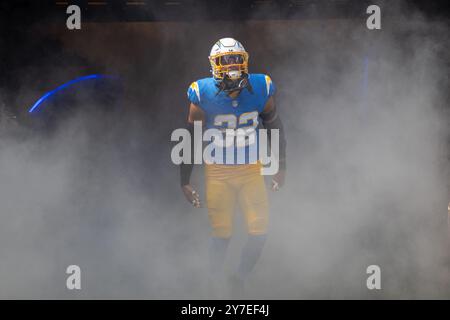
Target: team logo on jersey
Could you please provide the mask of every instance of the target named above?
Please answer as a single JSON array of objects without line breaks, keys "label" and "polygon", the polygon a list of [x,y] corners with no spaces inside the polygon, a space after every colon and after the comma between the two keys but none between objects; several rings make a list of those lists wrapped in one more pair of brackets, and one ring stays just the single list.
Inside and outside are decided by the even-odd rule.
[{"label": "team logo on jersey", "polygon": [[232,103],[232,107],[236,108],[238,105],[238,101],[237,100],[233,100]]}]

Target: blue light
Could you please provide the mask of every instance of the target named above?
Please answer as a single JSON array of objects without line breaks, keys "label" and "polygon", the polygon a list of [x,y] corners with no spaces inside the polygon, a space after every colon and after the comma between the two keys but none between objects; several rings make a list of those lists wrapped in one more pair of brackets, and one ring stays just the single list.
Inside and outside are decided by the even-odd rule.
[{"label": "blue light", "polygon": [[60,91],[76,83],[83,81],[92,79],[96,79],[105,77],[105,76],[97,74],[92,74],[94,75],[90,75],[77,78],[66,83],[60,86],[53,90],[48,92],[44,95],[30,108],[28,112],[31,113],[35,111],[39,105],[40,105],[47,99],[51,96]]}]

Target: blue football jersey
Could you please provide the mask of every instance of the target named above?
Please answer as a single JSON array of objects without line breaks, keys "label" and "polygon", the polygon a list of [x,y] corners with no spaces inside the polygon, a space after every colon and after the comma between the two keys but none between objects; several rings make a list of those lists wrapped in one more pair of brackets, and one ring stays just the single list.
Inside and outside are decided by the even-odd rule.
[{"label": "blue football jersey", "polygon": [[204,112],[206,119],[205,127],[208,129],[214,128],[228,134],[233,131],[241,133],[245,132],[245,138],[238,138],[236,134],[234,139],[225,138],[221,141],[213,140],[218,146],[223,146],[223,161],[216,161],[216,163],[231,164],[242,164],[255,163],[258,159],[258,125],[260,121],[259,115],[263,110],[267,101],[275,92],[275,87],[269,76],[262,74],[249,74],[249,81],[252,88],[252,92],[244,88],[236,98],[232,98],[225,92],[221,92],[217,95],[218,89],[216,85],[216,80],[212,77],[201,79],[192,83],[188,89],[187,93],[189,101],[200,107]]}]

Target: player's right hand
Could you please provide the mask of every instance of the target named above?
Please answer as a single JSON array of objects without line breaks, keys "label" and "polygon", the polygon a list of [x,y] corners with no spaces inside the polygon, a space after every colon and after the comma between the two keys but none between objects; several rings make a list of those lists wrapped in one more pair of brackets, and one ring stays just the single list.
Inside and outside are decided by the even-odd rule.
[{"label": "player's right hand", "polygon": [[201,203],[199,193],[189,184],[182,186],[182,189],[184,194],[186,198],[194,207],[199,208],[201,207]]}]

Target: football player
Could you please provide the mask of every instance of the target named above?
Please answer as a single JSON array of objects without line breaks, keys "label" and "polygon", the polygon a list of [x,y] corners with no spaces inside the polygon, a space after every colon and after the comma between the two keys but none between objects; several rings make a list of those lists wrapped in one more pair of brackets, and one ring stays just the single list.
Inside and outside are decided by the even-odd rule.
[{"label": "football player", "polygon": [[[285,146],[286,146],[283,128],[273,97],[275,88],[270,77],[263,74],[248,74],[249,56],[241,43],[231,38],[223,38],[215,43],[209,55],[212,76],[193,82],[187,92],[189,100],[188,128],[193,137],[194,121],[201,121],[204,127],[218,129],[224,132],[228,129],[241,129],[257,131],[260,123],[268,130],[269,142],[271,129],[279,129],[279,170],[272,178],[272,189],[277,190],[283,185],[286,167]],[[209,252],[211,273],[220,274],[232,233],[233,217],[236,203],[238,204],[245,217],[248,239],[243,249],[237,272],[231,278],[235,287],[242,286],[245,279],[249,275],[260,256],[266,237],[268,226],[268,202],[264,178],[261,174],[262,163],[251,157],[248,150],[253,143],[259,143],[256,136],[245,141],[243,146],[232,145],[235,150],[240,147],[245,149],[245,162],[220,164],[214,163],[205,165],[206,195],[206,203],[212,234]],[[202,207],[202,202],[199,194],[190,183],[190,176],[194,165],[184,163],[180,165],[181,186],[184,194],[188,201],[196,207]],[[224,154],[230,151],[226,145]]]}]

